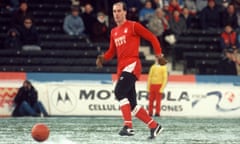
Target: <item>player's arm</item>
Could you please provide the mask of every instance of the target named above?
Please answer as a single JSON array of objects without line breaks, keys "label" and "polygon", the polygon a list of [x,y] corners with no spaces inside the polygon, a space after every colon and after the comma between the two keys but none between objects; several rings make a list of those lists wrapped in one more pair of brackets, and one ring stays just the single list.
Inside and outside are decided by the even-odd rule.
[{"label": "player's arm", "polygon": [[154,51],[157,56],[162,55],[162,49],[158,40],[156,36],[147,29],[140,24],[136,22],[134,25],[134,30],[136,34],[144,38],[145,39],[150,42],[153,47]]},{"label": "player's arm", "polygon": [[134,25],[134,29],[135,33],[139,35],[151,43],[151,45],[152,45],[156,55],[156,58],[160,60],[160,64],[163,65],[164,65],[168,62],[165,59],[163,54],[162,53],[162,49],[158,40],[156,36],[147,29],[140,24],[136,22]]},{"label": "player's arm", "polygon": [[116,53],[116,48],[114,40],[112,37],[112,35],[111,33],[110,44],[109,48],[104,54],[104,60],[108,61],[112,59],[115,55]]},{"label": "player's arm", "polygon": [[104,62],[110,60],[114,57],[116,53],[116,49],[114,41],[112,37],[110,39],[110,43],[109,48],[104,54],[98,55],[96,62],[97,67],[100,68],[101,68]]}]

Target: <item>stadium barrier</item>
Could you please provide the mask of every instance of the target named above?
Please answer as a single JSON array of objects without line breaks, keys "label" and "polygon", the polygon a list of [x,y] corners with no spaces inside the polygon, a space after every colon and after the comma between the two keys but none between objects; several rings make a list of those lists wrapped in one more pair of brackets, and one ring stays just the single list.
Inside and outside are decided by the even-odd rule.
[{"label": "stadium barrier", "polygon": [[[39,99],[42,101],[50,115],[55,116],[120,116],[119,105],[113,93],[115,82],[110,82],[117,77],[113,75],[100,75],[102,74],[90,75],[86,74],[68,75],[56,74],[55,77],[47,74],[41,76],[38,74],[27,74],[23,77],[32,81],[39,94]],[[181,76],[180,80],[175,80],[170,78],[164,93],[162,101],[161,112],[161,116],[172,116],[195,117],[220,117],[225,118],[240,117],[240,90],[236,80],[230,81],[226,76],[214,77],[218,82],[217,83],[209,80],[210,76],[201,76],[197,78],[194,76]],[[3,79],[0,82],[0,116],[11,116],[12,106],[11,101],[16,93],[17,89],[21,86],[24,79],[9,80]],[[146,81],[144,79],[136,84],[138,103],[146,108],[148,107],[148,94],[146,90]],[[51,78],[51,80],[46,79],[45,75]],[[238,79],[238,77],[228,77],[230,78]],[[202,82],[205,78],[208,82]],[[85,77],[91,77],[88,79]],[[200,82],[198,82],[200,77]]]}]

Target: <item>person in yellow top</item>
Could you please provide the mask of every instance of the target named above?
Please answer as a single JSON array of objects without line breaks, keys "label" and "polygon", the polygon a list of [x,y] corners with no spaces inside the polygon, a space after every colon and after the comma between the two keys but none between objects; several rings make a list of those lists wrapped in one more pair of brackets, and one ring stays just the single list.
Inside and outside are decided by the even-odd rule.
[{"label": "person in yellow top", "polygon": [[163,92],[168,80],[167,64],[161,65],[160,66],[160,62],[157,60],[156,59],[156,63],[152,65],[149,72],[148,79],[147,87],[149,94],[149,100],[148,111],[150,116],[154,115],[153,114],[154,101],[155,103],[156,101],[155,112],[155,116],[160,116],[161,106],[161,101]]}]

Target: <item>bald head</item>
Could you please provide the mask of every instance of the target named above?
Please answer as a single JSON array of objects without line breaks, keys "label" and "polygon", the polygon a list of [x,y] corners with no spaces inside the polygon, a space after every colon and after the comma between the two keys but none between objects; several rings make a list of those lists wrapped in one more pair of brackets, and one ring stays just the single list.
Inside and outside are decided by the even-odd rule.
[{"label": "bald head", "polygon": [[127,8],[126,10],[126,4],[123,2],[116,2],[118,3],[114,3],[113,6],[113,16],[115,21],[117,25],[119,25],[123,24],[126,20],[127,10],[126,12]]}]

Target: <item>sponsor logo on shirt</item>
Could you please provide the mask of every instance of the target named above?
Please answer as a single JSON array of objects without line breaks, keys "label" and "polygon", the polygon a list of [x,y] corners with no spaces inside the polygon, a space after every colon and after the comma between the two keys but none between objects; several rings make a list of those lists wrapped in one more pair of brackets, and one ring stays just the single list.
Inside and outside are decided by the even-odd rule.
[{"label": "sponsor logo on shirt", "polygon": [[126,36],[125,35],[115,38],[114,42],[115,40],[115,44],[117,47],[122,45],[125,44],[126,44]]}]

